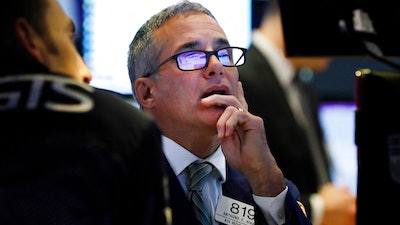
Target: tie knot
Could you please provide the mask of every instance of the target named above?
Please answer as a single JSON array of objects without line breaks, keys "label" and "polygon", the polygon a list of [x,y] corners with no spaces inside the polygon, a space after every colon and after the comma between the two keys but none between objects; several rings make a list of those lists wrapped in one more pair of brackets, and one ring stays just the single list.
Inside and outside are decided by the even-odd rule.
[{"label": "tie knot", "polygon": [[202,190],[205,183],[206,179],[211,172],[212,170],[212,165],[209,163],[206,162],[202,163],[192,163],[192,164],[188,166],[188,170],[190,182],[189,189],[191,191],[200,191]]}]

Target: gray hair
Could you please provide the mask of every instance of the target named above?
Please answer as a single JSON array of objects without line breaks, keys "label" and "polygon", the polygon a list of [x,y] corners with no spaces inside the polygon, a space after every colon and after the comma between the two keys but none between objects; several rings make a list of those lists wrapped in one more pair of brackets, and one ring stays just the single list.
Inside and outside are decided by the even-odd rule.
[{"label": "gray hair", "polygon": [[[163,49],[156,45],[154,38],[154,32],[159,28],[170,18],[189,11],[200,12],[210,16],[216,20],[216,19],[208,9],[201,5],[201,4],[185,0],[181,2],[166,8],[154,15],[141,26],[129,46],[128,57],[128,71],[133,92],[133,97],[136,98],[136,94],[134,88],[134,83],[136,79],[144,76],[155,70],[157,67],[158,57]],[[158,75],[154,74],[152,77],[157,80]]]}]

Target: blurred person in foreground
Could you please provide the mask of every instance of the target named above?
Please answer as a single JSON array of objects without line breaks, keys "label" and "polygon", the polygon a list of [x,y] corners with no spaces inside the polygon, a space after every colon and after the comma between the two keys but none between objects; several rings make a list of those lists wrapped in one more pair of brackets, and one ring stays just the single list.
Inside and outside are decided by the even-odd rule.
[{"label": "blurred person in foreground", "polygon": [[[154,15],[138,30],[130,45],[128,60],[129,73],[135,97],[141,108],[157,121],[163,134],[163,149],[169,165],[170,188],[171,194],[170,199],[174,225],[189,224],[311,224],[298,201],[299,194],[296,185],[285,178],[269,149],[262,119],[248,112],[237,68],[245,62],[246,49],[230,45],[225,33],[209,10],[195,2],[183,1],[165,9]],[[203,177],[207,177],[204,188],[194,188],[199,183],[203,183]],[[197,175],[203,168],[208,168],[207,172]],[[197,201],[203,197],[205,201]],[[196,203],[192,208],[191,202]]]},{"label": "blurred person in foreground", "polygon": [[[271,151],[286,177],[294,181],[300,190],[302,201],[314,225],[355,225],[356,199],[349,189],[335,186],[332,182],[331,173],[333,169],[328,151],[325,146],[323,134],[319,120],[318,113],[319,102],[318,97],[312,87],[303,80],[301,75],[311,75],[308,73],[321,71],[327,68],[332,58],[326,57],[286,57],[281,18],[278,1],[272,0],[267,2],[265,14],[259,27],[253,31],[252,40],[247,56],[246,64],[238,69],[250,112],[263,118],[267,137]],[[301,107],[305,106],[305,117],[298,117],[302,114]],[[296,87],[295,81],[301,82]]]},{"label": "blurred person in foreground", "polygon": [[162,149],[160,130],[150,117],[115,94],[88,86],[92,75],[74,45],[74,24],[56,0],[14,0],[2,5],[3,12],[0,16],[1,32],[0,110],[0,124],[3,131],[0,143],[0,224],[9,225],[67,225],[107,225],[128,224],[159,225],[165,222],[163,212],[165,203],[162,182],[164,169],[161,162]]}]

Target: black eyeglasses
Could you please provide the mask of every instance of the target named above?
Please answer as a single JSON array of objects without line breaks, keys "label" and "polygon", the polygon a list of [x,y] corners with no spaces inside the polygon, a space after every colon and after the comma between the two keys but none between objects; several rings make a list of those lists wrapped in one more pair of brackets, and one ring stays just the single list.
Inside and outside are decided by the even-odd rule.
[{"label": "black eyeglasses", "polygon": [[151,72],[143,77],[148,77],[155,73],[159,68],[170,60],[174,59],[176,62],[178,68],[182,71],[192,71],[202,69],[208,66],[210,56],[215,55],[219,60],[223,66],[228,67],[236,67],[245,64],[245,57],[247,50],[246,48],[236,47],[228,47],[220,49],[213,51],[206,51],[196,50],[188,51],[176,54],[170,57],[161,63],[159,65],[155,70]]}]

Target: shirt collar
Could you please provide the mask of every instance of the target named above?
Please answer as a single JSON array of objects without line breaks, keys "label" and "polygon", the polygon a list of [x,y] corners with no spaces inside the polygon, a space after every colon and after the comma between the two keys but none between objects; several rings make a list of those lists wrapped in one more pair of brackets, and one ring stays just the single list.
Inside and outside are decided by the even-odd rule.
[{"label": "shirt collar", "polygon": [[209,162],[214,165],[214,166],[219,172],[222,178],[222,182],[225,182],[226,178],[226,162],[220,146],[212,155],[205,159],[201,159],[190,152],[171,139],[162,135],[163,150],[165,155],[174,172],[177,176],[182,173],[184,169],[194,161],[205,162],[203,161]]},{"label": "shirt collar", "polygon": [[252,34],[252,41],[253,45],[257,48],[269,63],[274,71],[279,82],[283,87],[288,87],[294,78],[295,74],[295,69],[291,63],[273,43],[258,30],[254,30]]}]

